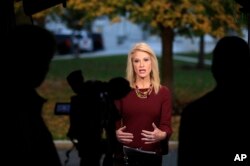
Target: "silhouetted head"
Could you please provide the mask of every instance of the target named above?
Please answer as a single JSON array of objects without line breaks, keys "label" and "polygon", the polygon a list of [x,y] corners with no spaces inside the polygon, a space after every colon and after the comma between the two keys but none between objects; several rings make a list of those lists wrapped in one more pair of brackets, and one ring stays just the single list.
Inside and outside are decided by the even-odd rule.
[{"label": "silhouetted head", "polygon": [[13,31],[10,35],[9,40],[9,50],[10,54],[9,58],[13,63],[12,74],[19,77],[19,81],[25,85],[32,87],[36,87],[40,86],[46,75],[48,71],[50,62],[56,50],[56,42],[54,36],[48,31],[39,26],[27,24],[28,25],[18,25]]},{"label": "silhouetted head", "polygon": [[232,85],[245,83],[243,82],[249,77],[250,71],[250,62],[249,47],[246,41],[239,37],[235,36],[226,36],[219,40],[213,52],[213,54],[212,67],[211,67],[213,75],[218,85],[226,86],[227,85],[231,86]]},{"label": "silhouetted head", "polygon": [[83,78],[82,71],[80,70],[76,70],[72,72],[67,76],[67,81],[70,86],[75,93],[78,94],[83,90],[84,76]]},{"label": "silhouetted head", "polygon": [[110,79],[108,83],[108,93],[110,94],[111,98],[116,100],[121,99],[121,98],[126,96],[131,90],[130,84],[129,83],[125,78],[121,77],[115,77],[111,79]]}]

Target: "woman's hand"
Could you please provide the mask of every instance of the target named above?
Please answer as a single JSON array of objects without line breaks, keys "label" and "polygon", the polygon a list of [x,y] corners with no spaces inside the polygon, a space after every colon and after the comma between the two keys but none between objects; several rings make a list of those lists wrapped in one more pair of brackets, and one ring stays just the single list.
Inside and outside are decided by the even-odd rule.
[{"label": "woman's hand", "polygon": [[141,136],[142,134],[143,138],[141,140],[145,141],[145,144],[150,144],[161,141],[162,140],[166,138],[167,134],[168,133],[164,132],[158,128],[157,127],[153,122],[152,125],[154,129],[153,131],[142,130]]},{"label": "woman's hand", "polygon": [[119,142],[126,144],[127,144],[133,141],[133,134],[128,132],[124,132],[124,131],[126,128],[126,126],[124,126],[116,130],[116,136]]}]

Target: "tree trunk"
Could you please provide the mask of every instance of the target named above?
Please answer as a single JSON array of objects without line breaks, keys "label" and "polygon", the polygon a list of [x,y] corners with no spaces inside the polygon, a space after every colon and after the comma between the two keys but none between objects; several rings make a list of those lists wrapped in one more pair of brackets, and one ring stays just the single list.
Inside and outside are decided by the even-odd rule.
[{"label": "tree trunk", "polygon": [[173,28],[160,26],[161,33],[162,47],[162,48],[161,69],[161,71],[160,69],[161,75],[162,85],[164,85],[168,87],[170,89],[172,98],[173,114],[175,114],[175,115],[180,113],[179,110],[178,102],[175,96],[174,89],[174,80],[173,57],[173,47],[174,33]]},{"label": "tree trunk", "polygon": [[198,62],[196,67],[199,69],[203,69],[205,65],[204,64],[204,55],[205,57],[204,48],[205,45],[204,40],[204,35],[200,35],[199,50],[198,58]]},{"label": "tree trunk", "polygon": [[160,26],[161,34],[162,45],[162,49],[161,68],[161,74],[162,84],[168,87],[173,93],[173,43],[174,33],[172,28]]}]

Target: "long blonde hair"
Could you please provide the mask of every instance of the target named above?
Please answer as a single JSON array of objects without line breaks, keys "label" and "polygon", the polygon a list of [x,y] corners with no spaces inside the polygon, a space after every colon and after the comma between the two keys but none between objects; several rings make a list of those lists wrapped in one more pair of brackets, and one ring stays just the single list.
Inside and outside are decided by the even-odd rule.
[{"label": "long blonde hair", "polygon": [[128,55],[127,60],[126,77],[129,82],[131,87],[134,88],[135,88],[136,75],[134,71],[132,62],[133,54],[137,51],[141,51],[149,54],[152,64],[152,70],[150,74],[150,80],[156,94],[158,93],[161,85],[160,84],[159,70],[157,57],[152,49],[148,44],[143,42],[138,42],[140,43],[137,43],[133,46]]}]

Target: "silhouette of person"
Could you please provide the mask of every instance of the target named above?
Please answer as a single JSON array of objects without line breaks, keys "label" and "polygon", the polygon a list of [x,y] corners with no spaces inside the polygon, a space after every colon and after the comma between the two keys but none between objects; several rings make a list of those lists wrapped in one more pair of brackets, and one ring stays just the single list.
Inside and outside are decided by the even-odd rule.
[{"label": "silhouette of person", "polygon": [[250,76],[250,58],[248,45],[244,40],[239,37],[233,36],[226,36],[219,40],[213,51],[211,71],[216,82],[215,88],[203,96],[187,105],[182,112],[179,130],[178,162],[178,166],[196,166],[227,165],[249,165],[249,159],[245,159],[239,162],[239,157],[241,154],[245,154],[249,156],[249,140],[249,116],[247,115],[249,110],[249,98],[247,96],[250,91],[250,82],[248,77]]},{"label": "silhouette of person", "polygon": [[35,25],[26,24],[28,25],[19,25],[11,32],[6,45],[8,45],[7,49],[9,54],[6,57],[6,63],[11,64],[5,71],[5,74],[3,78],[4,85],[6,89],[4,102],[6,110],[3,117],[7,119],[7,121],[4,126],[5,129],[2,136],[8,145],[2,158],[7,160],[8,165],[44,166],[60,166],[61,162],[55,147],[52,136],[42,116],[42,111],[43,105],[46,101],[37,91],[37,89],[42,83],[45,78],[48,71],[50,62],[55,52],[56,46],[54,36],[48,31]]},{"label": "silhouette of person", "polygon": [[[80,159],[80,165],[83,166],[113,166],[113,159],[114,147],[116,144],[115,127],[115,123],[119,116],[113,101],[116,99],[122,98],[124,96],[130,91],[130,87],[128,81],[121,77],[116,77],[111,79],[107,82],[103,82],[98,80],[85,80],[80,69],[72,72],[68,75],[67,80],[72,89],[76,93],[77,94],[71,97],[70,123],[70,127],[67,135],[73,142],[77,148]],[[100,160],[104,154],[103,162]]]},{"label": "silhouette of person", "polygon": [[102,109],[102,101],[99,94],[103,91],[99,91],[102,85],[101,81],[84,81],[84,76],[83,78],[82,73],[79,69],[79,71],[75,71],[69,74],[67,78],[68,82],[72,89],[77,95],[72,96],[71,99],[70,124],[70,128],[68,132],[68,136],[72,141],[77,140],[77,143],[74,142],[78,151],[79,156],[81,160],[80,161],[80,166],[88,166],[92,165],[95,166],[99,166],[102,153],[101,150],[101,134],[102,130],[101,123],[101,118],[100,109]]}]

